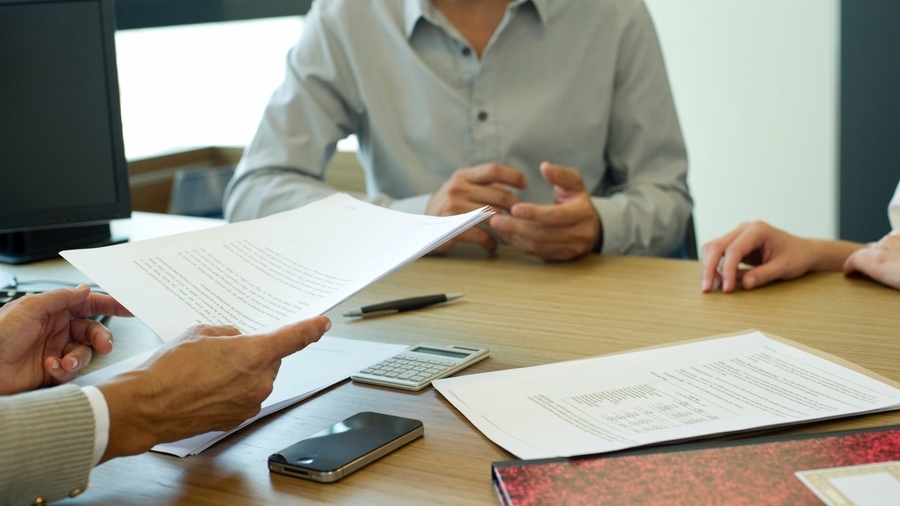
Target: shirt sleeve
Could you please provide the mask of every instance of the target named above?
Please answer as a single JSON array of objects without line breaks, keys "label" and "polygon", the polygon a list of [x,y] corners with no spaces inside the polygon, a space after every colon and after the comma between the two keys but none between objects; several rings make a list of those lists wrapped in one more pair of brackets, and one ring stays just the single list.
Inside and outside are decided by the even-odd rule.
[{"label": "shirt sleeve", "polygon": [[[231,222],[252,219],[296,208],[334,193],[335,189],[324,182],[325,169],[336,151],[337,142],[358,129],[358,116],[363,108],[358,97],[352,70],[338,40],[339,28],[330,25],[335,22],[322,13],[324,7],[316,1],[306,17],[300,40],[289,52],[285,77],[268,102],[255,135],[237,166],[234,178],[226,190],[224,200],[225,217]],[[366,195],[355,195],[365,200]]]},{"label": "shirt sleeve", "polygon": [[87,396],[78,386],[62,385],[26,393],[0,397],[0,496],[4,504],[32,504],[80,494],[88,485],[94,451],[94,414]]},{"label": "shirt sleeve", "polygon": [[676,249],[683,239],[692,208],[692,202],[687,185],[687,153],[677,116],[661,50],[650,16],[642,2],[636,2],[638,8],[623,32],[619,48],[607,146],[608,170],[603,183],[606,188],[603,194],[592,199],[601,218],[603,238],[602,252],[612,254],[664,255]]},{"label": "shirt sleeve", "polygon": [[105,398],[98,388],[91,386],[85,386],[81,389],[88,399],[93,412],[95,424],[94,441],[94,449],[92,461],[92,467],[96,466],[100,461],[106,449],[108,442],[110,420],[108,407]]},{"label": "shirt sleeve", "polygon": [[900,234],[900,184],[899,182],[897,188],[893,197],[889,204],[888,210],[888,214],[892,230],[891,234]]}]

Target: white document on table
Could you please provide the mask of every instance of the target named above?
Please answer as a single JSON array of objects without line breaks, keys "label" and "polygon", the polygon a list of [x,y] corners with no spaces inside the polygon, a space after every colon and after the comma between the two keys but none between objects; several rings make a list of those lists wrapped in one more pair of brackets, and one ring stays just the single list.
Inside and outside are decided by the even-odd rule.
[{"label": "white document on table", "polygon": [[336,194],[300,208],[259,219],[147,240],[93,249],[61,251],[63,257],[117,299],[164,341],[169,341],[195,324],[233,325],[245,333],[262,331],[325,313],[370,284],[425,254],[442,243],[493,214],[488,206],[463,215],[440,217],[404,213],[369,204],[344,194]]},{"label": "white document on table", "polygon": [[443,379],[432,384],[486,436],[521,459],[564,457],[606,452],[663,442],[678,441],[873,412],[900,409],[900,384],[823,354],[804,351],[800,345],[755,332],[561,363]]},{"label": "white document on table", "polygon": [[[353,340],[325,335],[322,339],[283,359],[272,392],[263,403],[260,413],[233,430],[211,432],[175,442],[157,445],[152,450],[182,457],[199,453],[221,439],[261,418],[307,398],[328,387],[346,379],[353,373],[396,354],[408,348],[404,345]],[[95,385],[118,374],[132,369],[143,363],[155,350],[146,352],[78,378],[73,382],[78,385]]]}]

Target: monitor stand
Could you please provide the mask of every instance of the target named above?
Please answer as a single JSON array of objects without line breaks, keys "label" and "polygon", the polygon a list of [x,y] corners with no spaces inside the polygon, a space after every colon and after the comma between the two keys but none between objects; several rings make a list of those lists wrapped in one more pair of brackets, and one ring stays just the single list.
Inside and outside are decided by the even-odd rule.
[{"label": "monitor stand", "polygon": [[24,264],[58,257],[59,252],[65,250],[104,246],[124,242],[127,238],[114,238],[111,233],[109,223],[92,225],[74,226],[4,233],[0,233],[0,262],[11,264]]}]

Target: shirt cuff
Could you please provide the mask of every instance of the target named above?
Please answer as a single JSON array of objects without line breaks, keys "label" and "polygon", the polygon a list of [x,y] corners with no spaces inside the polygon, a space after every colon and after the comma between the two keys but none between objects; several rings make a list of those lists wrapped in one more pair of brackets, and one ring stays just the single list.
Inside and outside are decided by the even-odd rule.
[{"label": "shirt cuff", "polygon": [[94,414],[95,426],[94,449],[92,463],[92,467],[97,465],[105,452],[108,443],[109,431],[109,412],[107,403],[102,393],[99,389],[94,386],[85,386],[81,389],[88,399]]}]

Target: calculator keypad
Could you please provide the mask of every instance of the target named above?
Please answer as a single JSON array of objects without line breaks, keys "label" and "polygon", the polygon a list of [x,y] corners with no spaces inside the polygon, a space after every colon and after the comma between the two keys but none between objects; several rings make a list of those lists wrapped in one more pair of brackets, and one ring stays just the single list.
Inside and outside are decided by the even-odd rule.
[{"label": "calculator keypad", "polygon": [[363,374],[388,378],[405,380],[416,383],[426,383],[438,377],[445,371],[453,367],[456,363],[452,361],[430,358],[423,358],[408,354],[401,354],[359,371]]}]

